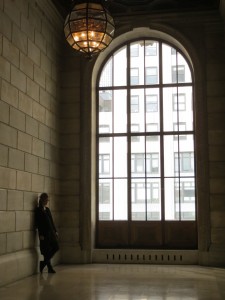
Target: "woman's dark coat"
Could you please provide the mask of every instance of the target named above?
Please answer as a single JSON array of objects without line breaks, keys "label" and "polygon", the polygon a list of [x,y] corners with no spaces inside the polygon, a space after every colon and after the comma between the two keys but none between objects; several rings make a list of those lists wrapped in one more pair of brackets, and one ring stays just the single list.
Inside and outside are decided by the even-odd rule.
[{"label": "woman's dark coat", "polygon": [[53,220],[50,209],[47,206],[44,210],[44,208],[40,206],[36,208],[35,213],[35,219],[37,230],[38,228],[39,238],[42,236],[44,237],[44,240],[40,239],[40,250],[42,255],[48,259],[50,259],[55,253],[55,252],[59,250],[58,241],[58,239],[56,233],[57,231],[55,226]]}]

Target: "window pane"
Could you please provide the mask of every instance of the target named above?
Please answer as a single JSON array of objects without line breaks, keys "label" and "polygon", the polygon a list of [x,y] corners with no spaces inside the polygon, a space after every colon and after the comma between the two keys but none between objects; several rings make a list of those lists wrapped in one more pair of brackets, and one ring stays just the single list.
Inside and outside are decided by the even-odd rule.
[{"label": "window pane", "polygon": [[99,86],[102,87],[112,86],[112,58],[110,58],[105,65],[101,74],[100,81],[100,82]]},{"label": "window pane", "polygon": [[[160,129],[159,115],[160,115],[159,89],[153,88],[151,89],[146,89],[145,92],[145,97],[146,105],[145,103],[146,109],[146,124],[157,124],[157,128],[159,128],[155,131],[159,131]],[[148,131],[147,127],[146,130]]]},{"label": "window pane", "polygon": [[191,131],[189,130],[193,130],[193,96],[192,87],[180,87],[178,88],[177,101],[177,105],[179,117],[179,120],[186,123],[186,130]]},{"label": "window pane", "polygon": [[144,46],[144,41],[140,41],[132,43],[131,42],[130,48],[130,52],[134,54],[133,50],[134,48],[138,49],[138,55],[131,55],[130,60],[130,84],[133,85],[143,85],[144,83],[144,49],[143,44]]},{"label": "window pane", "polygon": [[114,127],[114,133],[122,133],[127,131],[127,95],[126,90],[115,90],[114,93],[114,119],[113,123]]},{"label": "window pane", "polygon": [[133,179],[131,183],[131,188],[132,192],[131,201],[132,205],[131,212],[132,220],[146,220],[146,194],[147,196],[145,185],[145,181],[142,179]]},{"label": "window pane", "polygon": [[127,177],[127,138],[125,137],[114,137],[114,177]]},{"label": "window pane", "polygon": [[182,178],[179,186],[176,186],[176,202],[180,202],[181,216],[181,220],[195,220],[195,213],[196,215],[195,206],[195,185],[194,178]]},{"label": "window pane", "polygon": [[186,135],[179,134],[179,132],[185,132],[186,130],[186,123],[184,122],[180,122],[178,123],[174,123],[173,126],[173,130],[178,134],[174,136],[175,141],[177,139],[179,139],[181,142],[181,140],[185,140],[186,139]]},{"label": "window pane", "polygon": [[145,84],[149,85],[153,84],[157,84],[159,81],[159,59],[158,42],[154,41],[146,41],[145,44],[145,56]]},{"label": "window pane", "polygon": [[153,41],[145,41],[145,55],[148,56],[156,56],[158,53],[158,43]]},{"label": "window pane", "polygon": [[100,114],[102,112],[106,113],[104,112],[112,112],[112,91],[110,90],[106,90],[108,91],[100,91],[99,94],[99,110]]},{"label": "window pane", "polygon": [[163,78],[163,82],[164,84],[168,83],[172,83],[172,74],[171,69],[172,71],[172,66],[176,66],[177,64],[176,55],[171,54],[171,46],[164,44],[162,44],[162,58]]},{"label": "window pane", "polygon": [[169,135],[164,137],[164,168],[165,176],[174,176],[175,174],[175,170],[173,169],[177,167],[175,165],[174,162],[174,153],[178,153],[178,141],[176,140],[174,140],[174,136],[173,135]]},{"label": "window pane", "polygon": [[112,198],[112,180],[108,179],[100,179],[99,182],[99,219],[102,220],[112,220],[113,215]]},{"label": "window pane", "polygon": [[101,178],[105,178],[112,177],[112,138],[109,138],[108,142],[105,142],[105,138],[103,137],[101,138],[100,136],[99,141],[99,177]]},{"label": "window pane", "polygon": [[139,142],[137,142],[131,141],[131,176],[134,177],[144,177],[145,175],[145,168],[146,164],[145,157],[145,140],[144,136],[140,136],[140,138]]},{"label": "window pane", "polygon": [[[185,71],[184,72],[185,76],[186,77],[182,78],[182,70],[179,70],[179,67],[178,70],[178,82],[183,82],[187,83],[192,81],[191,76],[190,68],[189,67],[184,57],[178,52],[177,53],[177,67],[182,66],[183,66]],[[181,74],[181,76],[179,79],[179,75]]]},{"label": "window pane", "polygon": [[139,95],[131,95],[131,104],[130,102],[131,109],[130,107],[131,113],[138,113],[139,111]]},{"label": "window pane", "polygon": [[177,96],[175,100],[174,99],[174,95],[177,95],[177,88],[172,87],[170,88],[164,88],[163,91],[163,114],[164,118],[163,119],[164,131],[173,131],[173,124],[178,122],[178,112],[176,108],[177,108]]},{"label": "window pane", "polygon": [[185,82],[185,66],[183,65],[175,65],[177,66],[172,66],[171,73],[172,71],[172,82],[175,83],[181,83]]},{"label": "window pane", "polygon": [[161,196],[160,179],[148,179],[147,182],[147,220],[160,220],[161,218]]},{"label": "window pane", "polygon": [[139,69],[137,68],[132,68],[130,71],[130,81],[131,85],[138,85],[139,83]]},{"label": "window pane", "polygon": [[180,204],[175,202],[175,194],[174,196],[175,187],[178,183],[179,185],[179,180],[174,178],[166,178],[164,184],[165,182],[165,220],[179,220]]},{"label": "window pane", "polygon": [[99,154],[99,173],[105,177],[105,176],[110,174],[110,155],[108,154]]},{"label": "window pane", "polygon": [[157,84],[158,82],[158,71],[157,67],[146,67],[145,83],[148,85],[153,84]]},{"label": "window pane", "polygon": [[186,134],[185,139],[180,140],[180,153],[179,157],[180,165],[179,175],[182,176],[193,176],[195,175],[195,171],[194,152],[194,144],[193,135],[187,135]]},{"label": "window pane", "polygon": [[101,134],[102,132],[100,129],[101,128],[104,126],[109,128],[109,132],[112,132],[112,91],[100,91],[99,93],[99,130]]},{"label": "window pane", "polygon": [[139,44],[135,43],[133,43],[132,45],[131,43],[130,50],[130,55],[133,57],[138,57],[139,55]]},{"label": "window pane", "polygon": [[128,219],[127,200],[127,179],[115,179],[114,182],[114,220],[126,220]]},{"label": "window pane", "polygon": [[[110,130],[110,129],[109,125],[99,125],[99,133],[103,135],[105,134],[109,134]],[[105,142],[108,143],[110,139],[109,137],[102,137],[101,140],[101,142]]]},{"label": "window pane", "polygon": [[158,112],[159,109],[158,108],[159,105],[158,100],[158,95],[154,94],[152,95],[146,95],[146,112],[150,113],[151,112]]},{"label": "window pane", "polygon": [[[138,98],[138,110],[137,107],[135,111],[133,111],[134,107],[131,106],[131,124],[138,124],[139,126],[139,130],[140,132],[144,132],[144,115],[145,111],[144,102],[144,89],[132,89],[131,92],[131,99],[134,97]],[[132,131],[132,127],[130,132],[135,132],[133,131]]]},{"label": "window pane", "polygon": [[148,177],[159,177],[160,175],[160,143],[159,139],[157,140],[151,140],[147,139],[146,144],[146,172]]},{"label": "window pane", "polygon": [[[131,132],[134,133],[139,133],[140,131],[140,125],[138,124],[131,124]],[[135,135],[132,134],[131,139],[132,142],[138,142],[140,141],[140,137],[139,134]]]},{"label": "window pane", "polygon": [[172,49],[169,45],[163,44],[162,45],[162,52],[163,72],[163,83],[187,83],[192,81],[190,69],[185,59],[177,50],[175,55],[173,51],[172,52],[173,47]]},{"label": "window pane", "polygon": [[127,65],[126,67],[127,61],[127,52],[126,47],[124,47],[118,51],[114,54],[114,73],[113,71],[114,77],[114,86],[125,86],[127,83],[127,72],[126,74]]}]

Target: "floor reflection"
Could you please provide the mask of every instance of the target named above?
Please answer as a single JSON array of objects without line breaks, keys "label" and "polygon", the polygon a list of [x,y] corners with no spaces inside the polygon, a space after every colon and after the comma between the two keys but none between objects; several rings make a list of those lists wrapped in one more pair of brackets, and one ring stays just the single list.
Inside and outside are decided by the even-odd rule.
[{"label": "floor reflection", "polygon": [[56,267],[57,274],[49,274],[46,272],[32,276],[7,286],[0,288],[0,299],[7,300],[19,299],[24,300],[71,300],[75,299],[80,300],[177,300],[225,300],[225,269],[207,268],[196,266],[168,266],[146,265],[94,265],[71,265],[67,266],[63,265]]}]

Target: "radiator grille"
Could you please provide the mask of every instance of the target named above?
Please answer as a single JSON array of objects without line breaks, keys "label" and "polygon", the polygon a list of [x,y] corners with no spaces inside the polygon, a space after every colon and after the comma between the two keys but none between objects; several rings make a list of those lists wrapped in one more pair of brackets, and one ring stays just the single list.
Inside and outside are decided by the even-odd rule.
[{"label": "radiator grille", "polygon": [[92,255],[92,259],[93,263],[126,263],[133,264],[137,263],[142,264],[172,264],[170,265],[179,264],[198,264],[198,250],[129,250],[121,249],[123,250],[115,249],[117,250],[109,249],[94,249]]}]

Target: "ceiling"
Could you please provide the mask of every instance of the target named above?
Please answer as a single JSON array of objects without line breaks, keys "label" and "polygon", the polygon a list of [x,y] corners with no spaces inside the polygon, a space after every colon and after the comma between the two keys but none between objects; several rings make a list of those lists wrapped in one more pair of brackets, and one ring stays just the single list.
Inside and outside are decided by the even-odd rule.
[{"label": "ceiling", "polygon": [[[213,9],[218,9],[219,7],[220,0],[102,0],[108,8],[112,16],[132,14],[150,11],[153,13],[168,12],[192,11],[204,10]],[[69,0],[52,0],[57,9],[63,17],[67,17],[66,16],[74,4],[79,1]],[[90,2],[94,2],[97,0],[89,1]]]}]

